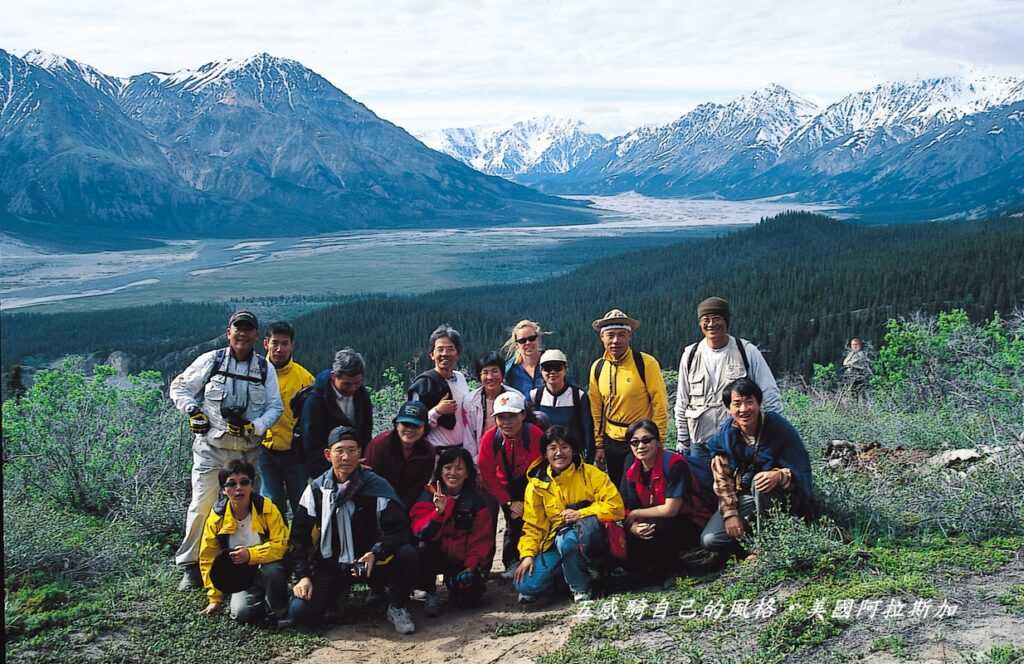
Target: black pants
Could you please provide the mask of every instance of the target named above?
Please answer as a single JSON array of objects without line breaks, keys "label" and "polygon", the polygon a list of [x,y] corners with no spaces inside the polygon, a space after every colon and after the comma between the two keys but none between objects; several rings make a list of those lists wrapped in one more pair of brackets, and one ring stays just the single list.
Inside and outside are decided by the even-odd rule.
[{"label": "black pants", "polygon": [[518,546],[523,527],[523,520],[513,518],[509,507],[503,505],[501,508],[504,515],[506,526],[503,539],[503,546],[502,559],[506,569],[514,566],[520,558],[518,550]]},{"label": "black pants", "polygon": [[625,441],[620,441],[611,439],[606,436],[604,439],[605,461],[608,475],[617,489],[624,471],[632,464],[633,456],[629,447]]},{"label": "black pants", "polygon": [[[313,625],[321,623],[325,612],[337,598],[347,596],[351,585],[359,580],[351,576],[348,567],[328,563],[320,566],[313,572],[312,580],[313,588],[312,596],[308,601],[292,596],[289,608],[289,616],[296,624]],[[370,583],[386,585],[390,605],[398,607],[405,606],[416,582],[418,571],[418,556],[415,548],[408,544],[401,546],[387,564],[376,564],[371,572]]]},{"label": "black pants", "polygon": [[645,519],[640,522],[653,524],[655,527],[653,539],[640,539],[627,529],[628,570],[634,575],[651,581],[663,579],[675,570],[678,565],[681,550],[696,545],[699,532],[688,519],[682,516]]},{"label": "black pants", "polygon": [[480,569],[474,570],[473,582],[468,586],[457,585],[453,583],[454,578],[466,569],[463,561],[450,557],[444,553],[437,542],[429,542],[419,547],[419,580],[416,585],[417,589],[429,592],[436,592],[436,575],[443,574],[444,582],[449,592],[449,601],[455,606],[472,606],[478,603],[486,590],[485,575]]}]

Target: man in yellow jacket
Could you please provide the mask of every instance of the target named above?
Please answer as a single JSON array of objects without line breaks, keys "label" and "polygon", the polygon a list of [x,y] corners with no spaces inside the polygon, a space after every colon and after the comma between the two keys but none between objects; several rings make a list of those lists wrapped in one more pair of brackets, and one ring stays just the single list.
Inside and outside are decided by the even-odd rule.
[{"label": "man in yellow jacket", "polygon": [[200,612],[205,615],[213,615],[223,610],[224,593],[215,586],[214,563],[221,554],[227,555],[232,565],[241,568],[233,575],[243,575],[255,568],[250,588],[230,594],[230,616],[239,622],[255,624],[268,615],[278,619],[285,615],[288,606],[287,573],[282,560],[287,549],[289,533],[279,511],[273,502],[253,493],[256,470],[249,462],[234,460],[218,473],[222,495],[212,510],[205,524],[199,552],[199,567],[209,604]]},{"label": "man in yellow jacket", "polygon": [[620,310],[613,309],[591,324],[601,339],[605,352],[591,366],[588,395],[594,424],[595,464],[606,469],[615,485],[619,485],[629,450],[625,437],[627,428],[634,422],[643,419],[653,420],[661,431],[666,431],[668,423],[668,399],[660,365],[654,357],[631,348],[632,336],[641,324]]},{"label": "man in yellow jacket", "polygon": [[527,473],[528,479],[524,503],[523,530],[519,543],[520,563],[513,578],[521,604],[531,603],[538,595],[549,591],[563,579],[572,593],[575,602],[590,599],[591,577],[589,568],[592,562],[585,557],[590,551],[582,551],[577,526],[601,528],[599,537],[606,537],[600,522],[621,520],[625,513],[623,499],[607,474],[582,460],[580,442],[574,439],[566,428],[557,425],[549,428],[544,438],[543,456],[534,461]]},{"label": "man in yellow jacket", "polygon": [[292,447],[293,433],[299,414],[292,411],[291,402],[294,396],[305,387],[313,384],[315,378],[304,367],[293,360],[295,330],[288,322],[278,321],[269,325],[263,342],[268,360],[273,364],[276,371],[283,410],[282,415],[266,433],[257,463],[261,481],[261,493],[275,504],[282,515],[286,514],[286,506],[294,514],[307,479],[302,450]]}]

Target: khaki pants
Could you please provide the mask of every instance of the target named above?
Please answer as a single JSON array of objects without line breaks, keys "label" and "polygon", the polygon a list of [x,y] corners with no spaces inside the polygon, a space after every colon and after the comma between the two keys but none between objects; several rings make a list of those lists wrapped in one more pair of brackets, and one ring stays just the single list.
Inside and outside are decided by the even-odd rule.
[{"label": "khaki pants", "polygon": [[[197,564],[203,531],[208,516],[220,493],[220,487],[218,479],[219,472],[232,460],[239,459],[249,462],[255,467],[259,456],[259,445],[247,451],[233,451],[210,445],[206,435],[197,434],[193,444],[193,464],[191,474],[192,495],[186,518],[184,539],[175,555],[175,562],[180,565]],[[257,477],[253,490],[255,494],[259,489],[259,481]]]}]

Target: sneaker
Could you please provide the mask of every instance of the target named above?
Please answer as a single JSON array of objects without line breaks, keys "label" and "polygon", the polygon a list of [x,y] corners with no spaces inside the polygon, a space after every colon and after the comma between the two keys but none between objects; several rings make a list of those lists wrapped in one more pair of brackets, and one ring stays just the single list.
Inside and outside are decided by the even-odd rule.
[{"label": "sneaker", "polygon": [[573,592],[573,603],[579,603],[584,601],[588,601],[592,598],[589,592]]},{"label": "sneaker", "polygon": [[534,595],[519,593],[518,596],[518,603],[521,605],[527,605],[532,604],[536,601],[536,597]]},{"label": "sneaker", "polygon": [[204,587],[198,564],[187,564],[182,566],[183,571],[183,575],[177,587],[177,591],[188,591]]},{"label": "sneaker", "polygon": [[426,601],[428,594],[428,592],[420,589],[414,589],[410,595],[410,599],[417,601]]},{"label": "sneaker", "polygon": [[407,608],[402,608],[389,605],[387,612],[387,618],[394,626],[397,633],[405,635],[414,633],[416,628],[410,613]]},{"label": "sneaker", "polygon": [[425,599],[424,614],[429,617],[436,617],[442,612],[443,602],[438,592],[427,592],[425,595]]}]

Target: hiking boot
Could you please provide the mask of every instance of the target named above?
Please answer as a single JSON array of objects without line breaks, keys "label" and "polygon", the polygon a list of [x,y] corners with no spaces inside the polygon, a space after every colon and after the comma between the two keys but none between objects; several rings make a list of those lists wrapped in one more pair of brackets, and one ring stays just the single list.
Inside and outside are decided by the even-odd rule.
[{"label": "hiking boot", "polygon": [[591,600],[591,596],[590,592],[573,592],[573,602],[578,603]]},{"label": "hiking boot", "polygon": [[416,628],[408,609],[389,605],[387,611],[387,619],[394,625],[396,632],[403,635],[412,634]]},{"label": "hiking boot", "polygon": [[439,593],[435,592],[427,592],[425,597],[424,614],[429,617],[437,617],[442,611],[443,603]]},{"label": "hiking boot", "polygon": [[517,600],[520,605],[527,605],[532,604],[536,602],[536,596],[528,594],[520,593],[519,592]]},{"label": "hiking boot", "polygon": [[499,575],[502,580],[512,580],[519,565],[519,561],[513,561],[505,566],[505,570]]},{"label": "hiking boot", "polygon": [[203,582],[198,564],[190,564],[182,565],[183,575],[177,587],[177,591],[188,591],[203,588]]}]

